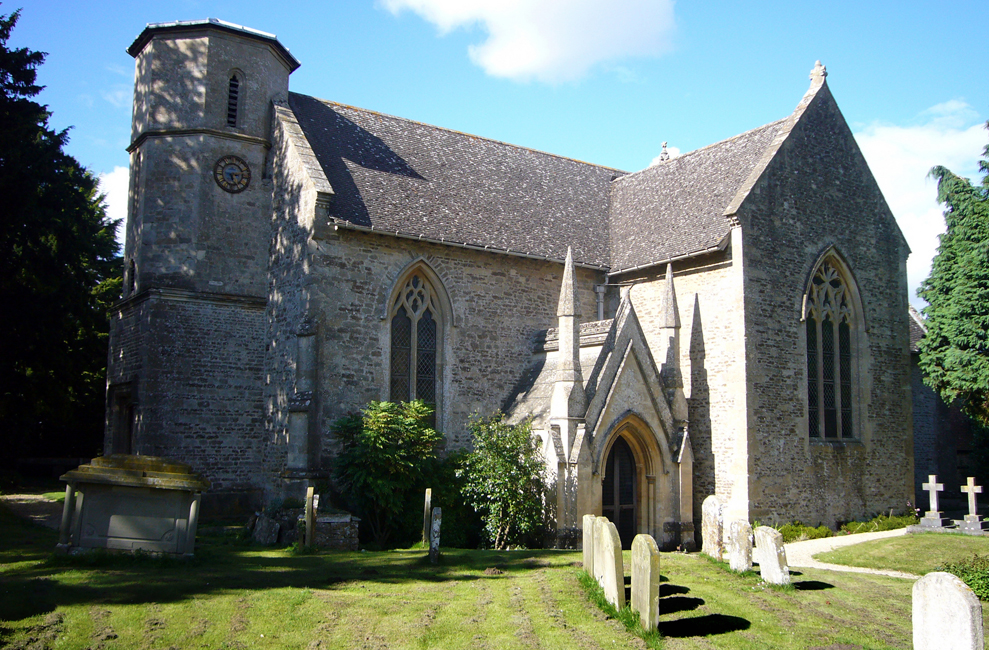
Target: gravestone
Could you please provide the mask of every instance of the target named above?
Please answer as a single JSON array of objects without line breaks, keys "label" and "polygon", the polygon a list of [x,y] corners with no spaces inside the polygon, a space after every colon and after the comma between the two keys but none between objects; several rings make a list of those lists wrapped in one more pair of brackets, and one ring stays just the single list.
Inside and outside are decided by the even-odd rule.
[{"label": "gravestone", "polygon": [[735,520],[730,523],[727,539],[727,551],[729,559],[729,565],[732,571],[742,572],[750,570],[753,564],[752,541],[752,528],[747,520]]},{"label": "gravestone", "polygon": [[755,540],[759,561],[761,578],[767,583],[779,585],[785,585],[790,584],[790,578],[782,536],[780,532],[772,528],[764,526],[760,526],[755,529]]},{"label": "gravestone", "polygon": [[422,536],[422,544],[428,544],[429,542],[431,531],[431,514],[432,510],[431,501],[431,488],[427,488],[425,491],[424,502],[424,514]]},{"label": "gravestone", "polygon": [[631,606],[633,610],[639,612],[641,625],[646,631],[657,629],[659,620],[660,555],[657,543],[652,536],[645,534],[639,534],[633,540],[631,551]]},{"label": "gravestone", "polygon": [[583,516],[582,521],[582,547],[583,567],[586,572],[593,577],[595,575],[594,570],[594,532],[596,516],[588,514]]},{"label": "gravestone", "polygon": [[975,477],[967,477],[967,484],[961,487],[961,491],[968,494],[968,508],[969,512],[962,521],[956,521],[961,531],[967,534],[982,535],[985,528],[984,524],[977,513],[977,507],[976,494],[982,493],[982,486],[974,485]]},{"label": "gravestone", "polygon": [[314,487],[310,486],[307,490],[305,509],[305,530],[304,547],[312,547],[315,537],[315,529],[317,496],[314,493]]},{"label": "gravestone", "polygon": [[930,508],[920,522],[921,527],[935,528],[952,527],[951,520],[942,517],[942,513],[939,511],[938,498],[938,492],[944,491],[944,485],[937,482],[937,475],[929,475],[929,482],[922,484],[922,488],[929,493],[929,502]]},{"label": "gravestone", "polygon": [[253,536],[253,540],[260,544],[268,546],[273,545],[277,543],[280,529],[280,524],[266,514],[263,513],[258,516],[254,527]]},{"label": "gravestone", "polygon": [[724,551],[723,530],[723,521],[725,506],[723,499],[716,495],[709,495],[702,504],[702,552],[718,560],[722,560]]},{"label": "gravestone", "polygon": [[597,537],[594,542],[596,552],[599,547],[601,552],[595,557],[595,572],[600,575],[599,583],[604,591],[605,598],[619,610],[626,606],[624,575],[621,542],[617,529],[614,524],[604,517],[598,517],[596,528]]},{"label": "gravestone", "polygon": [[432,509],[431,524],[431,530],[429,548],[429,553],[430,561],[434,564],[438,562],[439,554],[441,522],[442,514],[440,506]]},{"label": "gravestone", "polygon": [[913,650],[984,650],[984,640],[982,607],[973,590],[957,577],[946,572],[934,572],[925,575],[914,584],[912,591],[912,610]]}]

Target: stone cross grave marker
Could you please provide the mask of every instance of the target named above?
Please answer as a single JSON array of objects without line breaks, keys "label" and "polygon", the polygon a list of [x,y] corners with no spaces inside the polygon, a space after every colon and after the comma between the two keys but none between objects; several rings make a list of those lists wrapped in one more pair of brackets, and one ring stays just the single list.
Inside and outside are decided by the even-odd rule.
[{"label": "stone cross grave marker", "polygon": [[658,628],[659,618],[660,557],[657,543],[652,536],[645,534],[638,534],[633,540],[631,551],[631,606],[633,610],[639,612],[641,625],[646,630],[654,630]]},{"label": "stone cross grave marker", "polygon": [[710,495],[702,503],[702,552],[717,560],[722,560],[724,551],[723,532],[723,516],[725,503],[718,495]]},{"label": "stone cross grave marker", "polygon": [[915,583],[912,589],[912,622],[914,650],[984,650],[984,641],[982,607],[973,590],[957,577],[946,572],[934,572],[925,575]]},{"label": "stone cross grave marker", "polygon": [[736,520],[731,522],[728,533],[727,550],[729,558],[729,566],[732,571],[742,572],[750,570],[753,564],[752,543],[752,528],[747,520]]},{"label": "stone cross grave marker", "polygon": [[937,475],[929,475],[929,482],[922,484],[922,488],[929,493],[929,505],[930,509],[921,520],[921,525],[925,527],[930,527],[937,528],[950,526],[950,522],[946,519],[942,518],[939,510],[938,497],[938,492],[944,491],[944,485],[937,482]]},{"label": "stone cross grave marker", "polygon": [[759,526],[754,531],[760,566],[760,573],[763,580],[769,584],[784,585],[790,584],[790,576],[781,532],[766,526]]},{"label": "stone cross grave marker", "polygon": [[432,509],[431,518],[431,531],[429,543],[429,556],[431,563],[435,564],[438,562],[440,543],[441,522],[442,514],[440,506]]},{"label": "stone cross grave marker", "polygon": [[591,577],[595,576],[594,567],[594,532],[596,516],[591,514],[585,514],[582,519],[582,544],[583,568]]},{"label": "stone cross grave marker", "polygon": [[424,515],[422,537],[422,543],[427,544],[429,543],[431,527],[430,519],[432,510],[431,501],[431,488],[426,488],[424,500]]},{"label": "stone cross grave marker", "polygon": [[982,486],[975,485],[975,481],[974,477],[968,477],[966,485],[960,487],[961,491],[968,494],[968,514],[964,516],[963,520],[958,523],[961,531],[970,534],[981,535],[984,529],[984,525],[977,513],[977,505],[976,494],[982,493]]},{"label": "stone cross grave marker", "polygon": [[595,551],[601,550],[595,558],[595,572],[600,576],[599,583],[604,591],[605,597],[613,606],[620,610],[626,606],[623,562],[620,536],[614,524],[604,517],[599,517],[596,521],[596,528]]}]

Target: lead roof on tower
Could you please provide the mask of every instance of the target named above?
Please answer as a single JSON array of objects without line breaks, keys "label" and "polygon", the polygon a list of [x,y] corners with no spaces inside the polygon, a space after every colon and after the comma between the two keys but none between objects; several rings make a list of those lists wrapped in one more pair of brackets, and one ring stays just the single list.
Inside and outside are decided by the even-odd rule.
[{"label": "lead roof on tower", "polygon": [[149,23],[133,42],[126,50],[132,57],[136,57],[157,33],[176,33],[197,31],[205,28],[209,28],[244,36],[270,44],[285,61],[291,72],[298,68],[301,64],[290,52],[285,46],[280,43],[275,35],[214,18],[210,18],[203,20],[180,21],[157,23]]}]

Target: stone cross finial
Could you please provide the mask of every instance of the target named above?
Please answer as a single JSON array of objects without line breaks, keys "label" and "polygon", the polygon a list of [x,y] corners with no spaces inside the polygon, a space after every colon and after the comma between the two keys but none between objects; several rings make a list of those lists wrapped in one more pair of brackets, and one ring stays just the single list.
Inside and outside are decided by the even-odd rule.
[{"label": "stone cross finial", "polygon": [[818,60],[810,73],[810,79],[813,80],[818,77],[826,78],[828,74],[824,65]]},{"label": "stone cross finial", "polygon": [[662,149],[659,157],[661,161],[669,160],[670,157],[667,148],[668,143],[664,141],[662,144]]},{"label": "stone cross finial", "polygon": [[938,512],[938,498],[937,493],[944,490],[944,485],[936,482],[936,475],[929,475],[929,482],[922,485],[922,489],[929,492],[930,496],[930,512]]},{"label": "stone cross finial", "polygon": [[977,511],[976,494],[982,493],[982,486],[978,486],[974,484],[974,477],[967,477],[967,484],[961,487],[961,491],[968,494],[969,515],[977,515]]}]

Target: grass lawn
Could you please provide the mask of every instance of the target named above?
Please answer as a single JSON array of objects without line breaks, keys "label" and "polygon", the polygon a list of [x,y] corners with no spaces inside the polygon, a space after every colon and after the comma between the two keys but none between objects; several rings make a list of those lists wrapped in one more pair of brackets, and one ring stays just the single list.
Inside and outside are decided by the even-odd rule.
[{"label": "grass lawn", "polygon": [[853,566],[902,571],[922,575],[935,570],[937,566],[948,562],[952,563],[971,558],[975,554],[986,555],[989,551],[989,538],[972,536],[959,533],[919,533],[867,542],[816,555],[815,559],[825,562]]},{"label": "grass lawn", "polygon": [[[473,650],[511,648],[643,648],[644,643],[590,604],[578,582],[580,553],[559,551],[499,552],[445,550],[440,566],[431,566],[422,551],[293,555],[289,551],[257,548],[225,535],[201,536],[194,561],[98,556],[69,559],[51,556],[57,533],[17,519],[0,509],[0,646],[22,648],[468,648]],[[874,649],[910,647],[910,581],[878,576],[807,570],[794,574],[795,589],[783,591],[761,585],[757,574],[736,575],[698,555],[662,554],[661,646],[667,650],[703,648],[761,649],[825,647],[842,644]]]}]

